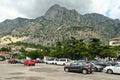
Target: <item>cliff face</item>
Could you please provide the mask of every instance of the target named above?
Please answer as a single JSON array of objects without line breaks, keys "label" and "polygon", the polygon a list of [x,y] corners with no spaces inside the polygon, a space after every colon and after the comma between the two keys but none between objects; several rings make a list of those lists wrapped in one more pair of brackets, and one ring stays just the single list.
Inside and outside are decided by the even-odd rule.
[{"label": "cliff face", "polygon": [[17,37],[28,37],[27,39],[23,40],[24,42],[31,43],[46,45],[51,45],[58,41],[63,41],[72,37],[74,37],[78,39],[83,39],[87,40],[90,38],[98,38],[104,41],[106,41],[110,39],[110,38],[119,37],[120,37],[120,21],[118,20],[114,20],[110,18],[104,16],[100,14],[94,13],[82,15],[80,14],[75,10],[69,10],[56,4],[49,8],[47,12],[42,16],[35,19],[31,19],[17,18],[13,20],[7,20],[1,23],[0,24],[0,36],[11,35]]}]

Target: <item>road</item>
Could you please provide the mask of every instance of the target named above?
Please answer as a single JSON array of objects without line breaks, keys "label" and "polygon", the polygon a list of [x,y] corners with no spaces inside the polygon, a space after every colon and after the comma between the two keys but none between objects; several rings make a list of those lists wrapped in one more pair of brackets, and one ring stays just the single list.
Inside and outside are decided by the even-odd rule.
[{"label": "road", "polygon": [[87,74],[85,75],[80,73],[70,72],[64,72],[63,67],[63,66],[50,65],[46,64],[38,64],[35,66],[30,66],[32,67],[26,66],[25,66],[22,64],[9,64],[5,62],[0,62],[0,80],[120,80],[120,74],[108,74],[101,72],[95,72],[92,74]]}]

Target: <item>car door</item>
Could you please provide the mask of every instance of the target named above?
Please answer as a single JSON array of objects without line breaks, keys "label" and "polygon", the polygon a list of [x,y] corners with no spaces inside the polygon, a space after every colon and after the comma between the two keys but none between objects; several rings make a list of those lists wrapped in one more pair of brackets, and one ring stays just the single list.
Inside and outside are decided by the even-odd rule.
[{"label": "car door", "polygon": [[74,64],[70,64],[70,70],[73,71],[78,71],[78,65],[79,67],[78,63],[72,63]]}]

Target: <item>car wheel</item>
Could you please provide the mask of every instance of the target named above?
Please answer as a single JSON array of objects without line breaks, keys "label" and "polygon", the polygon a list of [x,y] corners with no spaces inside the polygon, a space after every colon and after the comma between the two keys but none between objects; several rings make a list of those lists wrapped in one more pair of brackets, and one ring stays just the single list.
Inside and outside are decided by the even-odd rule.
[{"label": "car wheel", "polygon": [[90,73],[92,74],[94,72],[91,71]]},{"label": "car wheel", "polygon": [[95,72],[97,72],[97,68],[95,66],[94,71]]},{"label": "car wheel", "polygon": [[35,64],[31,65],[34,66],[35,66]]},{"label": "car wheel", "polygon": [[57,63],[54,64],[57,65]]},{"label": "car wheel", "polygon": [[69,69],[68,68],[64,68],[65,73],[66,72],[69,72]]},{"label": "car wheel", "polygon": [[110,69],[108,69],[107,72],[108,74],[112,74],[114,72]]},{"label": "car wheel", "polygon": [[85,69],[83,69],[82,72],[83,74],[87,74],[89,72]]}]

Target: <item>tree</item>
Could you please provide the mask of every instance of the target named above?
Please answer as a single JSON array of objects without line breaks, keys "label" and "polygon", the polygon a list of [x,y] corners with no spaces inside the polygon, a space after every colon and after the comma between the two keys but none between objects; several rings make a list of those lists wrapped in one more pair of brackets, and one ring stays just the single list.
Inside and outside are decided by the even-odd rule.
[{"label": "tree", "polygon": [[88,56],[88,45],[84,42],[82,41],[84,40],[79,40],[78,42],[78,46],[77,44],[76,48],[78,55],[77,54],[78,58],[84,58]]},{"label": "tree", "polygon": [[41,52],[37,50],[35,50],[28,52],[29,53],[25,56],[32,58],[30,59],[42,58],[43,58],[43,54],[39,53]]},{"label": "tree", "polygon": [[0,50],[1,51],[10,52],[11,50],[11,48],[9,47],[2,47]]},{"label": "tree", "polygon": [[76,39],[72,37],[71,39],[66,41],[64,45],[64,49],[65,55],[67,58],[75,59],[77,56],[78,52],[76,46],[77,48],[78,40],[76,40]]},{"label": "tree", "polygon": [[0,60],[5,60],[5,57],[4,56],[0,56]]},{"label": "tree", "polygon": [[23,47],[18,51],[22,52],[26,52],[24,47]]},{"label": "tree", "polygon": [[89,44],[89,55],[93,57],[93,58],[97,56],[100,56],[100,53],[102,49],[101,42],[100,40],[96,38],[92,38]]}]

